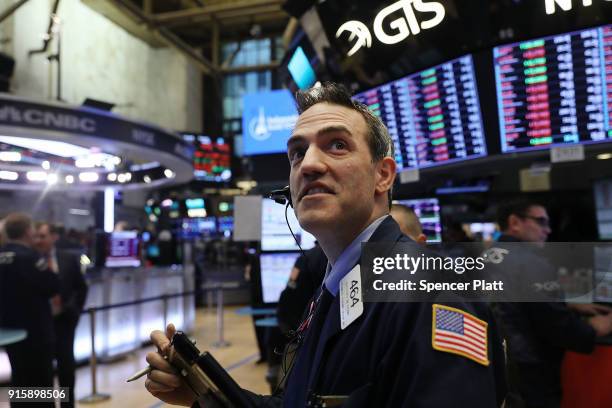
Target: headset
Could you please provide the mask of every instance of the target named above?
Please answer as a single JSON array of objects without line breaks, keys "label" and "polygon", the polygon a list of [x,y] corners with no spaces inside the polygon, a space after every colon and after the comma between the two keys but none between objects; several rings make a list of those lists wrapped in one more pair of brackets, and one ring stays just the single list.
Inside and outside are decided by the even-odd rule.
[{"label": "headset", "polygon": [[293,208],[291,196],[290,187],[288,186],[283,187],[285,188],[270,191],[267,195],[267,198],[274,200],[277,203],[283,205],[287,204]]}]

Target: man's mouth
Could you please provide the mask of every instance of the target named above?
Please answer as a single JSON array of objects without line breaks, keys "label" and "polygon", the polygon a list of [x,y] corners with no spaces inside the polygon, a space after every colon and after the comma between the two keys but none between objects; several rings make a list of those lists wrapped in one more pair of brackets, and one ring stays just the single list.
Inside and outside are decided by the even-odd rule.
[{"label": "man's mouth", "polygon": [[319,194],[333,194],[332,190],[326,187],[322,186],[314,186],[304,190],[304,191],[301,195],[300,199],[309,196]]}]

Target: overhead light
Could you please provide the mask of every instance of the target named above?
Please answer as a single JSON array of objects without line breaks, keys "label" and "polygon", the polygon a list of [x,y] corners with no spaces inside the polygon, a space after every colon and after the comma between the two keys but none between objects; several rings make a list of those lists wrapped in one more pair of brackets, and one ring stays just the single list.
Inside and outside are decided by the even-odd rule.
[{"label": "overhead light", "polygon": [[17,172],[9,171],[0,171],[0,179],[3,180],[14,181],[18,179],[18,174]]},{"label": "overhead light", "polygon": [[125,173],[125,177],[126,181],[129,181],[127,182],[131,181],[132,175],[130,172],[126,172],[128,173]]},{"label": "overhead light", "polygon": [[168,169],[165,169],[164,171],[164,175],[168,178],[172,178],[176,175],[175,174],[172,170]]},{"label": "overhead light", "polygon": [[47,173],[43,171],[28,171],[26,174],[27,179],[30,181],[46,181],[47,177]]},{"label": "overhead light", "polygon": [[148,199],[146,203],[149,207],[153,206],[154,202],[155,201],[151,198],[149,199]]},{"label": "overhead light", "polygon": [[612,153],[601,153],[603,154],[599,154],[595,157],[599,160],[604,160],[611,159],[612,157]]},{"label": "overhead light", "polygon": [[0,136],[0,141],[8,144],[34,150],[66,158],[73,157],[84,156],[90,153],[89,149],[69,143],[49,140],[18,137],[10,136]]},{"label": "overhead light", "polygon": [[95,172],[81,172],[83,173],[79,173],[79,180],[82,182],[97,182],[99,179],[99,174]]},{"label": "overhead light", "polygon": [[169,199],[165,199],[161,202],[161,206],[164,207],[168,207],[172,206],[173,202],[173,200],[168,198]]},{"label": "overhead light", "polygon": [[143,178],[144,182],[147,183],[151,183],[152,179],[151,180],[150,176],[146,175]]},{"label": "overhead light", "polygon": [[126,175],[122,173],[117,176],[117,181],[120,183],[125,183],[127,180]]},{"label": "overhead light", "polygon": [[92,159],[92,158],[88,156],[83,156],[85,157],[80,157],[75,160],[75,166],[79,168],[91,168],[95,167],[95,163]]},{"label": "overhead light", "polygon": [[70,175],[67,175],[65,178],[65,182],[68,184],[73,184],[74,182],[74,176]]},{"label": "overhead light", "polygon": [[57,183],[58,179],[58,175],[53,173],[52,174],[48,174],[47,177],[46,182],[47,180],[47,184],[52,185]]},{"label": "overhead light", "polygon": [[107,176],[107,180],[113,182],[117,180],[117,174],[115,173],[109,173]]},{"label": "overhead light", "polygon": [[12,162],[17,162],[21,161],[21,153],[12,151],[3,151],[1,152],[0,153],[0,159],[1,161]]},{"label": "overhead light", "polygon": [[50,162],[47,160],[46,160],[42,162],[41,167],[46,170],[49,170],[51,166],[50,167]]}]

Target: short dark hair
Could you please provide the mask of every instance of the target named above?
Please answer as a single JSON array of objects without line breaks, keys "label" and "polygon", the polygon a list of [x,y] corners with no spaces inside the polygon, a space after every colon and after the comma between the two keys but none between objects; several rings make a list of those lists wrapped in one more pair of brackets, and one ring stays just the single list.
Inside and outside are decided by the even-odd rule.
[{"label": "short dark hair", "polygon": [[44,226],[47,226],[50,234],[59,234],[59,229],[58,225],[45,221],[39,221],[35,223],[35,226],[36,230]]},{"label": "short dark hair", "polygon": [[367,106],[351,98],[349,91],[342,85],[330,82],[326,82],[318,87],[313,87],[304,91],[298,91],[296,94],[296,100],[298,113],[301,114],[311,107],[319,103],[328,103],[343,106],[359,112],[364,119],[369,130],[367,142],[374,162],[378,162],[385,157],[394,157],[394,145],[386,127],[380,119],[369,110]]},{"label": "short dark hair", "polygon": [[515,199],[502,204],[498,207],[497,216],[497,221],[502,231],[506,230],[508,227],[508,220],[511,215],[515,215],[519,217],[524,218],[527,214],[530,208],[535,206],[539,206],[544,207],[544,205],[538,202],[532,200],[524,199]]},{"label": "short dark hair", "polygon": [[[385,125],[366,105],[351,98],[350,92],[342,85],[331,82],[324,82],[321,86],[313,87],[296,93],[296,101],[298,113],[301,114],[313,106],[320,103],[326,103],[338,105],[357,111],[364,119],[368,128],[367,141],[372,158],[374,163],[378,162],[385,157],[390,157],[394,158],[394,144]],[[389,207],[391,206],[392,187],[388,193]]]},{"label": "short dark hair", "polygon": [[33,223],[32,219],[28,214],[22,213],[11,213],[5,218],[4,225],[4,229],[6,236],[9,240],[18,240],[25,237],[28,230],[33,227]]}]

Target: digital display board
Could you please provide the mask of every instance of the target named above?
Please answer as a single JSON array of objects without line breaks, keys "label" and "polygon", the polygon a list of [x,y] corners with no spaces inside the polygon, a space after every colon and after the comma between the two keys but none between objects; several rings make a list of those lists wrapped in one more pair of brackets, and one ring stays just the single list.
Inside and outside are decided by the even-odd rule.
[{"label": "digital display board", "polygon": [[284,89],[280,90],[264,91],[246,94],[243,97],[243,113],[242,122],[244,155],[279,153],[287,152],[286,143],[297,121],[298,115],[294,99],[289,90]]},{"label": "digital display board", "polygon": [[215,236],[217,232],[216,217],[204,217],[202,218],[188,218],[182,219],[179,225],[178,236],[182,239],[190,239],[203,237],[208,238]]},{"label": "digital display board", "polygon": [[401,200],[393,201],[393,203],[403,205],[412,208],[421,224],[423,232],[426,235],[428,243],[438,243],[442,241],[442,231],[440,213],[440,206],[437,198],[425,198],[421,199]]},{"label": "digital display board", "polygon": [[277,303],[280,297],[281,293],[286,287],[291,272],[299,253],[279,253],[277,254],[263,254],[260,256],[261,274],[261,284],[262,298],[264,303]]},{"label": "digital display board", "polygon": [[107,245],[107,250],[105,264],[106,267],[138,267],[141,263],[140,261],[138,231],[118,231],[110,234]]},{"label": "digital display board", "polygon": [[316,80],[316,75],[302,47],[298,46],[295,51],[288,64],[288,69],[294,81],[299,88],[300,89],[306,89],[312,86]]},{"label": "digital display board", "polygon": [[600,142],[612,139],[612,132],[610,128],[610,116],[612,96],[612,25],[595,28],[507,45],[494,48],[494,63],[499,114],[502,152],[513,152],[543,148],[553,145]]},{"label": "digital display board", "polygon": [[612,180],[604,180],[594,183],[594,191],[596,210],[599,238],[603,240],[612,240]]},{"label": "digital display board", "polygon": [[395,145],[395,157],[399,170],[406,168],[423,168],[465,159],[480,157],[487,155],[472,57],[465,56],[358,94],[353,97],[368,106],[383,122],[387,127]]},{"label": "digital display board", "polygon": [[[262,230],[261,247],[262,251],[291,251],[299,249],[290,231],[285,218],[285,207],[269,199],[262,200]],[[304,251],[314,247],[315,237],[311,234],[301,229],[293,210],[289,209],[287,212],[287,217],[292,230]]]},{"label": "digital display board", "polygon": [[193,162],[194,170],[194,178],[199,181],[218,182],[225,182],[230,180],[232,175],[231,168],[231,152],[230,145],[221,137],[216,138],[202,135],[197,135],[185,133],[182,140],[193,143],[195,147]]}]

